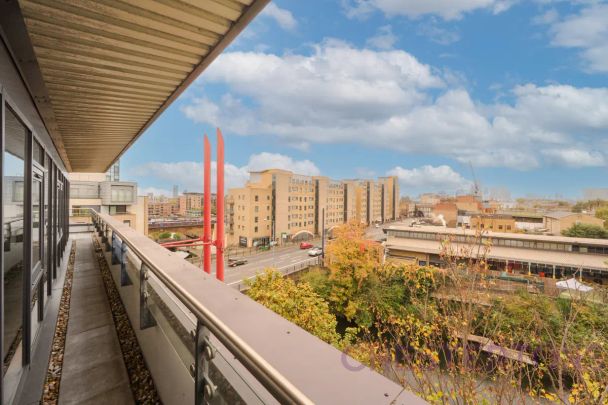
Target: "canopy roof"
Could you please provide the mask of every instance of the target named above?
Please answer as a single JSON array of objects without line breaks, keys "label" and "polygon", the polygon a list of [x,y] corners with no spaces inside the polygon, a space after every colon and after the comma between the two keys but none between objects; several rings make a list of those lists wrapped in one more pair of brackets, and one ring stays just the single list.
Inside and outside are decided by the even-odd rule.
[{"label": "canopy roof", "polygon": [[270,0],[9,0],[0,6],[5,32],[25,80],[48,130],[68,170],[78,172],[104,172],[222,51]]}]

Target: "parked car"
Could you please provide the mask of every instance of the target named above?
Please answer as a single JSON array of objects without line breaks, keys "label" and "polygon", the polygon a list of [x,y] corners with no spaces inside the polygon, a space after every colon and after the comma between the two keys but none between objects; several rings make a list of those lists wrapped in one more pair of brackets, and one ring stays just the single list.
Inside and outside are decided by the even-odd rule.
[{"label": "parked car", "polygon": [[313,247],[312,249],[308,250],[308,255],[312,257],[320,256],[323,252],[323,250],[319,247]]},{"label": "parked car", "polygon": [[246,264],[247,262],[247,260],[240,258],[230,258],[229,257],[228,262],[229,267],[234,267]]},{"label": "parked car", "polygon": [[299,246],[301,250],[308,249],[314,248],[313,247],[313,245],[311,243],[307,242],[301,242]]}]

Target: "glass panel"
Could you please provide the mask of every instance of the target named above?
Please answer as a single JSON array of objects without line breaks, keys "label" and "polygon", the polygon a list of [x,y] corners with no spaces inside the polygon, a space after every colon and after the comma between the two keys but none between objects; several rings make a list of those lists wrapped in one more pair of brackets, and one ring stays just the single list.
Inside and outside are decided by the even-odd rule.
[{"label": "glass panel", "polygon": [[41,254],[41,246],[40,242],[41,238],[40,215],[40,204],[42,189],[42,177],[38,178],[34,177],[32,183],[32,270],[40,262]]},{"label": "glass panel", "polygon": [[27,130],[10,109],[6,108],[5,135],[3,203],[4,216],[3,220],[4,228],[4,239],[3,243],[4,255],[4,347],[3,358],[5,363],[10,360],[21,338],[22,315],[23,265],[24,254],[23,247],[24,195],[24,168],[25,142]]},{"label": "glass panel", "polygon": [[[209,376],[217,388],[216,394],[209,404],[250,404],[277,403],[274,399],[264,388],[245,368],[212,334],[209,338],[215,356],[209,365]],[[150,274],[147,290],[149,294],[148,302],[149,308],[159,328],[160,328],[186,368],[194,364],[195,346],[193,338],[196,328],[195,316],[176,299],[173,294],[164,288],[156,276]]]},{"label": "glass panel", "polygon": [[44,154],[43,150],[41,146],[36,139],[33,139],[33,160],[38,163],[38,164],[43,165]]},{"label": "glass panel", "polygon": [[[49,156],[46,156],[45,166],[47,170],[46,179],[44,183],[44,233],[45,236],[44,241],[44,250],[46,258],[48,258],[50,253],[48,249],[48,236],[50,235],[49,218],[49,206],[50,202],[49,183],[51,177],[50,174],[50,165],[51,161]],[[44,267],[49,269],[48,264],[46,259],[44,262]]]}]

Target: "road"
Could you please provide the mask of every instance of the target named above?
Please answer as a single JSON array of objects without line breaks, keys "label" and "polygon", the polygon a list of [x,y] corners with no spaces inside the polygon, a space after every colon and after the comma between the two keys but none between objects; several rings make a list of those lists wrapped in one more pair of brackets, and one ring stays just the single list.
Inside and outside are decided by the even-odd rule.
[{"label": "road", "polygon": [[[308,256],[308,250],[300,249],[297,245],[292,247],[277,249],[273,252],[272,250],[243,257],[248,263],[235,267],[230,267],[226,265],[224,278],[227,285],[238,285],[242,280],[253,278],[258,274],[263,273],[266,268],[273,268],[279,271],[286,272],[296,267],[304,266],[308,263],[314,262],[314,258]],[[215,274],[215,263],[213,260],[212,265],[212,270]]]},{"label": "road", "polygon": [[[242,257],[248,262],[246,264],[235,267],[225,267],[225,283],[238,288],[241,282],[245,280],[254,278],[258,274],[263,273],[265,269],[272,268],[285,273],[291,272],[294,267],[304,267],[314,262],[314,258],[309,257],[306,250],[299,249],[298,245],[262,252]],[[369,226],[366,231],[366,236],[372,240],[379,240],[385,236],[381,227]],[[412,222],[411,218],[398,222],[382,225],[386,227],[393,225],[407,226]],[[213,260],[212,265],[212,272],[215,273],[215,263]],[[313,244],[320,245],[320,241],[314,241]]]}]

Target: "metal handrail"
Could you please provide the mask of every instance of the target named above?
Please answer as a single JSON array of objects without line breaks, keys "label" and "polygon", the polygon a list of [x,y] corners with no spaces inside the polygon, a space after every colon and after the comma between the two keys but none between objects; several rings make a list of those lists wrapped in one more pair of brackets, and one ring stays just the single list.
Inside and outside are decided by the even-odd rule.
[{"label": "metal handrail", "polygon": [[[94,219],[108,226],[147,267],[180,301],[211,332],[276,399],[283,403],[314,404],[311,400],[273,367],[220,319],[191,295],[160,268],[149,257],[130,241],[128,236],[123,231],[134,232],[131,228],[119,222],[104,214],[100,214],[91,208]],[[167,257],[171,257],[170,252],[166,251]]]}]

